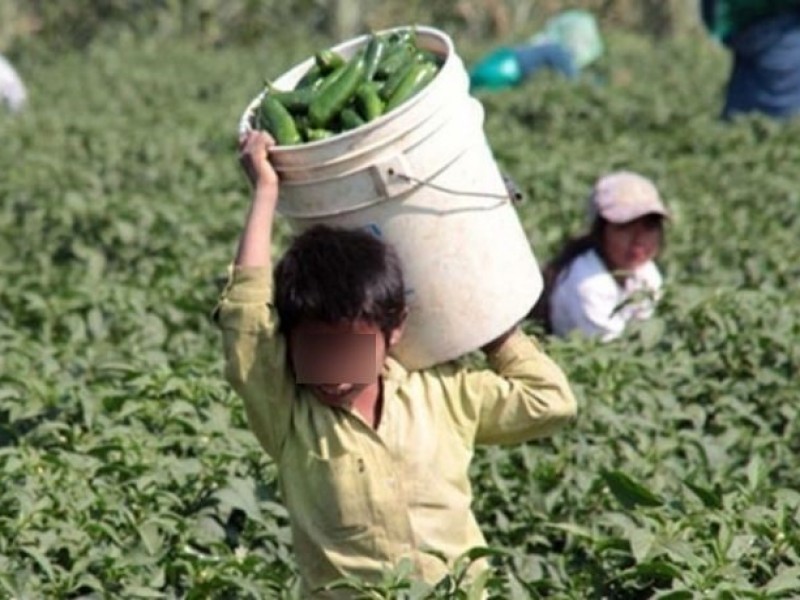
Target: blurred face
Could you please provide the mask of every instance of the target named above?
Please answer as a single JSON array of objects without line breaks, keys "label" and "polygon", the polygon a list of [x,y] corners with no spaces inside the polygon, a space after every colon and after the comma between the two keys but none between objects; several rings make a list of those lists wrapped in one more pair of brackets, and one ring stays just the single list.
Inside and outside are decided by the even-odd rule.
[{"label": "blurred face", "polygon": [[316,321],[306,321],[297,326],[290,334],[290,353],[297,383],[308,387],[319,401],[331,406],[347,407],[364,392],[377,386],[389,347],[399,341],[401,333],[399,328],[390,333],[389,345],[382,331],[375,324],[358,321],[333,324]]},{"label": "blurred face", "polygon": [[663,232],[663,218],[658,215],[647,215],[624,224],[606,223],[601,236],[602,251],[610,269],[615,270],[629,271],[637,268],[656,257],[660,249]]}]

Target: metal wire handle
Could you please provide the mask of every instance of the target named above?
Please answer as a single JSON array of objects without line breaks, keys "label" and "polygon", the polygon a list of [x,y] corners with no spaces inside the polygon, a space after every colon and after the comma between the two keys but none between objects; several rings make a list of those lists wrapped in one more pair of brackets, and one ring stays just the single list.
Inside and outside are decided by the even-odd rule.
[{"label": "metal wire handle", "polygon": [[507,194],[503,195],[499,194],[459,190],[448,188],[416,178],[406,174],[397,172],[395,169],[390,167],[386,173],[391,177],[396,177],[406,182],[414,183],[428,187],[448,194],[489,198],[495,198],[505,200],[509,199],[515,203],[519,203],[523,201],[524,197],[513,180],[506,175],[502,175],[503,181],[506,187]]}]

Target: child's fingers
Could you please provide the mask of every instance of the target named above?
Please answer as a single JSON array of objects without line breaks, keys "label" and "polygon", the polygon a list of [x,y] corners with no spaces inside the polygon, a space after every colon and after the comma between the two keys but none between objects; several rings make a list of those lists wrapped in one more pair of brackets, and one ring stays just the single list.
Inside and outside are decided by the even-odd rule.
[{"label": "child's fingers", "polygon": [[251,130],[241,135],[239,139],[239,153],[242,155],[252,151],[254,147],[254,142],[257,138],[258,131]]},{"label": "child's fingers", "polygon": [[277,144],[276,143],[272,136],[263,131],[252,130],[239,137],[239,149],[240,153],[258,151],[262,149],[268,149]]}]

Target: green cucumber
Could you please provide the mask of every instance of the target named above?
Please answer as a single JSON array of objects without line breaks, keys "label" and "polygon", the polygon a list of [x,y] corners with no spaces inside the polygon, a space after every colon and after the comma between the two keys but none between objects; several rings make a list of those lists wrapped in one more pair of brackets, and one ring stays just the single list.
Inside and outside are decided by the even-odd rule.
[{"label": "green cucumber", "polygon": [[374,77],[386,49],[386,44],[382,38],[373,34],[366,46],[365,55],[365,66],[364,81],[371,81]]},{"label": "green cucumber", "polygon": [[292,145],[300,143],[302,141],[293,118],[285,106],[278,100],[268,93],[264,97],[259,107],[257,121],[258,127],[267,131],[272,135],[278,145]]},{"label": "green cucumber", "polygon": [[356,92],[355,103],[361,117],[368,122],[377,118],[383,114],[384,110],[384,103],[378,93],[378,86],[373,82],[366,82],[361,84]]},{"label": "green cucumber", "polygon": [[299,89],[315,85],[323,79],[323,74],[318,65],[313,64],[300,79],[294,89]]},{"label": "green cucumber", "polygon": [[365,58],[363,54],[354,56],[341,70],[333,73],[330,77],[336,75],[336,79],[330,83],[325,82],[312,100],[309,106],[309,115],[311,123],[314,127],[323,128],[329,124],[332,120],[348,103],[355,93],[363,78],[365,66]]},{"label": "green cucumber", "polygon": [[309,128],[305,130],[305,137],[306,141],[311,142],[327,139],[336,135],[331,131],[326,129],[314,128]]},{"label": "green cucumber", "polygon": [[396,31],[389,33],[386,37],[389,44],[396,45],[405,44],[409,44],[413,43],[414,39],[414,34],[412,29],[405,29]]},{"label": "green cucumber", "polygon": [[315,55],[315,63],[323,75],[326,75],[334,71],[345,64],[344,58],[339,54],[329,49],[319,51]]},{"label": "green cucumber", "polygon": [[346,130],[354,129],[365,124],[366,122],[356,111],[351,108],[345,108],[340,112],[339,118],[343,129]]},{"label": "green cucumber", "polygon": [[411,59],[413,61],[414,49],[406,43],[393,46],[389,46],[384,53],[384,55],[377,68],[375,76],[386,80],[390,79],[397,71],[402,69]]},{"label": "green cucumber", "polygon": [[270,94],[275,98],[293,114],[303,114],[307,113],[311,101],[315,95],[316,91],[311,87],[297,89],[290,91],[275,91]]},{"label": "green cucumber", "polygon": [[385,82],[381,87],[379,91],[380,96],[384,101],[388,101],[393,96],[400,85],[410,72],[415,69],[418,65],[412,56],[409,57],[400,68],[395,71]]},{"label": "green cucumber", "polygon": [[404,102],[424,88],[438,73],[438,67],[434,64],[426,61],[425,63],[413,66],[394,92],[392,96],[388,98],[385,107],[385,111],[389,112]]}]

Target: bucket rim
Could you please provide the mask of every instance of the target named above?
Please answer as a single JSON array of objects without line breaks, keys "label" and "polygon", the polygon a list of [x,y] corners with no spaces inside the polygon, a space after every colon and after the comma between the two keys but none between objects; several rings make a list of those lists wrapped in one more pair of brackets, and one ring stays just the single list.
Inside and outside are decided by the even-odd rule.
[{"label": "bucket rim", "polygon": [[[370,33],[360,35],[331,46],[330,50],[338,52],[345,50],[354,52],[367,43],[372,35],[383,35],[395,32],[411,30],[437,40],[444,45],[444,63],[434,78],[423,90],[390,112],[382,115],[376,119],[355,129],[337,134],[331,138],[291,145],[275,146],[270,149],[270,153],[276,160],[276,169],[280,170],[280,157],[286,157],[288,162],[292,157],[335,144],[345,145],[358,137],[363,137],[390,121],[406,113],[421,100],[431,94],[430,90],[441,83],[441,73],[457,59],[452,38],[449,34],[435,27],[423,25],[405,25],[380,30]],[[238,134],[240,137],[253,129],[250,123],[253,112],[260,103],[266,93],[266,89],[262,89],[247,105],[239,120]],[[275,79],[275,85],[295,74],[298,80],[314,63],[314,57],[311,56],[292,66]]]}]

